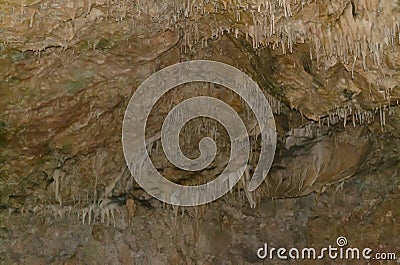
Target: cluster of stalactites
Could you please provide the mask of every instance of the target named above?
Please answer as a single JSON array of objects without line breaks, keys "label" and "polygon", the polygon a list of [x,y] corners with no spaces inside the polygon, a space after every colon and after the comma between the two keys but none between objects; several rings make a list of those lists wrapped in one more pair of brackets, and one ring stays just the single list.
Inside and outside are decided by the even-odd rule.
[{"label": "cluster of stalactites", "polygon": [[363,109],[359,106],[348,105],[344,107],[338,107],[331,111],[325,116],[319,119],[319,125],[320,127],[324,125],[330,126],[335,125],[339,123],[343,123],[343,126],[346,127],[347,123],[351,123],[355,127],[358,125],[371,124],[375,122],[377,117],[379,119],[379,123],[383,131],[386,124],[386,117],[393,115],[393,106],[387,105],[381,105],[377,106],[372,110],[367,110]]},{"label": "cluster of stalactites", "polygon": [[[290,53],[296,43],[308,42],[312,44],[309,55],[318,61],[322,59],[328,60],[333,57],[353,65],[359,60],[364,68],[368,68],[368,56],[374,64],[380,65],[383,59],[383,52],[387,47],[400,42],[400,15],[394,11],[400,7],[398,2],[390,0],[381,0],[325,1],[321,2],[309,0],[221,0],[217,1],[201,0],[148,1],[138,0],[134,1],[120,0],[116,1],[106,0],[75,0],[66,2],[42,1],[35,5],[24,5],[2,4],[0,11],[0,24],[4,31],[0,33],[4,37],[0,49],[10,44],[29,46],[30,38],[22,33],[30,30],[34,36],[37,29],[42,31],[43,39],[40,45],[36,43],[30,49],[41,50],[48,46],[60,46],[66,48],[74,44],[72,40],[79,35],[79,27],[87,20],[105,21],[110,19],[117,23],[129,19],[135,21],[142,16],[154,18],[162,23],[169,21],[166,26],[176,25],[184,30],[184,40],[183,52],[188,52],[196,43],[206,48],[208,40],[230,33],[237,37],[241,35],[251,39],[254,47],[267,46],[281,50],[283,54]],[[53,24],[59,26],[49,37],[43,31],[53,29]],[[219,19],[214,16],[222,15]]]},{"label": "cluster of stalactites", "polygon": [[368,69],[367,60],[368,55],[374,64],[381,65],[383,58],[384,49],[400,43],[400,14],[393,13],[394,5],[392,1],[361,1],[354,1],[354,6],[348,5],[338,21],[332,24],[328,24],[317,29],[313,33],[312,39],[314,40],[315,49],[318,53],[321,49],[326,57],[333,57],[340,58],[343,62],[354,65],[357,60],[361,60],[364,70]]},{"label": "cluster of stalactites", "polygon": [[[266,46],[281,50],[283,54],[290,53],[296,43],[308,42],[312,44],[310,51],[310,57],[317,60],[319,65],[320,58],[328,60],[333,57],[338,59],[350,65],[360,61],[364,69],[368,69],[367,57],[376,65],[381,65],[383,58],[383,53],[385,49],[400,42],[400,15],[394,12],[397,4],[389,0],[383,1],[368,0],[342,1],[338,8],[328,2],[327,7],[313,1],[275,0],[222,0],[218,2],[189,0],[181,2],[176,12],[186,18],[196,18],[185,24],[186,29],[185,34],[184,44],[190,48],[200,39],[202,46],[206,46],[207,40],[222,36],[225,32],[232,33],[237,37],[242,34],[251,39],[254,48]],[[199,16],[211,14],[223,14],[224,12],[232,14],[236,21],[229,21],[215,20],[211,15],[207,20],[210,27],[209,32],[204,32],[204,36],[195,38],[191,35],[199,36]],[[341,13],[332,19],[333,8],[337,8]]]}]

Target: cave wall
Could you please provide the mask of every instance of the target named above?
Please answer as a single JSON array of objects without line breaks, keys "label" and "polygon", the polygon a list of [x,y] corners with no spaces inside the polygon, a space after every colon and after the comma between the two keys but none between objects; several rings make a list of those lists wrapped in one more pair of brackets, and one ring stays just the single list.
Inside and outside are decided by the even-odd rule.
[{"label": "cave wall", "polygon": [[[395,251],[399,230],[398,224],[400,120],[399,116],[400,48],[399,3],[392,1],[167,1],[36,1],[1,1],[0,6],[0,236],[0,262],[7,264],[168,264],[236,264],[257,263],[254,252],[267,240],[274,244],[323,245],[344,234],[354,243]],[[263,185],[249,196],[240,185],[229,195],[207,206],[196,208],[171,208],[153,199],[138,187],[126,170],[121,143],[122,120],[128,101],[140,84],[153,73],[174,63],[196,59],[208,59],[226,63],[242,70],[258,83],[273,109],[278,135],[277,153],[271,171]],[[220,98],[235,108],[248,126],[254,125],[254,118],[239,98],[216,86],[194,84],[179,88],[162,99],[148,124],[148,138],[155,138],[153,147],[156,153],[160,123],[172,107],[186,98],[204,94]],[[153,156],[165,177],[179,183],[191,185],[215,178],[224,168],[224,158],[230,153],[223,135],[219,155],[210,168],[198,174],[189,174],[176,169],[161,156]],[[108,221],[97,214],[89,221],[87,210],[104,191],[121,204],[115,210],[116,218]],[[185,132],[188,153],[196,156],[198,136],[194,132],[196,123]],[[135,197],[136,209],[131,224],[125,203],[129,193]],[[208,129],[217,125],[207,120],[202,126]],[[256,201],[256,209],[250,209],[249,201]],[[257,151],[255,147],[252,165],[256,163]],[[258,144],[255,136],[251,143]]]}]

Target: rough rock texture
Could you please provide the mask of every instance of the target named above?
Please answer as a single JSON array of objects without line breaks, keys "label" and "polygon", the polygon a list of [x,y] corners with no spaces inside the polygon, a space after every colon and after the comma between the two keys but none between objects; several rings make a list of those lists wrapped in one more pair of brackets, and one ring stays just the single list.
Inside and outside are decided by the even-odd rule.
[{"label": "rough rock texture", "polygon": [[[256,257],[256,250],[266,242],[276,247],[324,247],[335,244],[337,236],[346,236],[351,246],[368,247],[380,252],[396,252],[399,258],[400,140],[400,3],[391,0],[293,1],[286,0],[152,1],[52,1],[38,0],[0,2],[0,264],[264,264]],[[138,186],[126,170],[121,143],[121,131],[124,112],[130,98],[140,84],[153,73],[174,63],[193,59],[209,59],[226,63],[241,69],[256,81],[267,97],[274,112],[278,135],[277,151],[272,169],[263,185],[250,195],[242,184],[216,202],[197,208],[171,208],[153,199]],[[203,137],[217,135],[218,154],[211,166],[202,172],[188,173],[177,169],[163,157],[158,134],[163,120],[172,107],[185,99],[198,95],[209,95],[229,103],[239,114],[249,129],[256,128],[254,117],[239,97],[220,87],[198,83],[175,88],[158,102],[148,122],[147,133],[154,163],[163,175],[174,182],[190,185],[208,182],[224,170],[230,146],[222,126],[208,119],[191,121],[182,133],[183,152],[190,157],[198,156],[197,142]],[[251,167],[257,163],[259,143],[255,134],[251,137],[252,148]],[[325,260],[326,264],[348,264],[344,262]],[[129,199],[135,202],[134,209],[126,206]],[[267,264],[289,264],[275,260]]]}]

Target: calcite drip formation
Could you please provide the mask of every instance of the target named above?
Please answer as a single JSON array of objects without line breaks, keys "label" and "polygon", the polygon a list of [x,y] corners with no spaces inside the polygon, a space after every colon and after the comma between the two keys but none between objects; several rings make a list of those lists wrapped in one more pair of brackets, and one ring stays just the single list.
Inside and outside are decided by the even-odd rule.
[{"label": "calcite drip formation", "polygon": [[[208,43],[227,34],[232,37],[246,39],[250,42],[253,49],[262,49],[268,47],[286,54],[292,53],[296,44],[309,43],[309,59],[315,63],[316,68],[327,69],[339,62],[343,63],[351,72],[354,78],[354,71],[366,71],[373,70],[378,72],[385,68],[385,51],[389,51],[400,44],[400,23],[399,2],[388,0],[341,0],[328,1],[296,0],[230,0],[210,1],[206,0],[140,1],[81,0],[73,1],[45,1],[36,0],[23,2],[17,4],[13,2],[2,4],[0,12],[0,51],[5,53],[9,49],[16,49],[22,51],[35,51],[39,60],[41,52],[51,47],[58,47],[64,50],[72,48],[84,39],[89,29],[85,23],[104,23],[111,33],[118,27],[127,32],[145,19],[150,19],[166,26],[165,30],[172,29],[182,31],[181,51],[185,54],[189,54],[194,50],[208,47]],[[377,117],[382,128],[386,126],[386,117],[393,113],[392,107],[399,105],[399,98],[392,97],[394,85],[382,86],[383,100],[370,109],[363,109],[359,104],[351,102],[343,106],[338,106],[313,120],[321,126],[325,125],[329,126],[342,122],[343,126],[373,123]],[[97,211],[97,217],[101,215],[101,220],[113,213],[108,206],[98,204],[82,210],[82,221],[91,222],[92,213]],[[275,95],[265,93],[274,113],[280,114],[285,104]],[[56,199],[62,208],[60,193],[62,175],[54,175]],[[95,50],[99,41],[95,39],[91,44]],[[157,136],[149,145],[158,141]],[[103,212],[99,211],[98,207],[103,208]]]},{"label": "calcite drip formation", "polygon": [[[295,45],[301,43],[309,43],[309,55],[317,68],[327,69],[339,62],[343,63],[352,73],[356,70],[367,70],[381,71],[384,63],[384,52],[400,44],[400,13],[395,11],[400,7],[396,1],[384,0],[380,1],[370,0],[327,1],[323,2],[310,0],[221,0],[217,1],[201,0],[143,1],[78,0],[74,1],[38,1],[22,1],[19,5],[12,2],[3,4],[0,13],[0,23],[2,30],[0,34],[0,50],[4,51],[8,48],[24,51],[35,51],[38,55],[48,47],[72,48],[84,38],[87,30],[85,23],[101,23],[113,33],[116,24],[120,24],[121,30],[128,33],[139,23],[143,23],[142,19],[150,19],[164,25],[166,29],[179,29],[182,33],[182,53],[189,53],[194,49],[207,47],[209,41],[214,40],[225,34],[230,34],[236,38],[245,37],[251,42],[254,49],[270,48],[280,50],[282,54],[288,54],[292,52]],[[387,99],[386,110],[392,103],[390,93],[394,85],[383,87]],[[91,44],[94,50],[99,41],[94,39]],[[384,103],[380,103],[385,110]]]}]

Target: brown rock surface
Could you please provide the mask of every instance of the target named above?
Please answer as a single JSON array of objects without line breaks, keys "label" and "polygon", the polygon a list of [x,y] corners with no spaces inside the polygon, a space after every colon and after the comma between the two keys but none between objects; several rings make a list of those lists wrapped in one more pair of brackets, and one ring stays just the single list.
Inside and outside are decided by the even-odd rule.
[{"label": "brown rock surface", "polygon": [[[398,1],[350,0],[321,1],[255,0],[179,1],[28,0],[22,1],[4,0],[0,5],[0,264],[266,264],[256,258],[256,250],[266,242],[274,247],[323,247],[336,244],[336,237],[345,236],[351,246],[372,248],[376,251],[397,253],[397,260],[379,264],[394,264],[400,262],[400,207],[400,108],[400,5]],[[121,145],[122,122],[129,99],[144,80],[157,71],[172,64],[193,59],[208,59],[226,63],[242,70],[256,81],[268,99],[273,110],[278,134],[277,150],[272,168],[265,182],[252,195],[257,207],[251,210],[243,185],[238,184],[232,192],[209,205],[192,208],[172,208],[156,200],[140,189],[127,171]],[[231,105],[253,133],[251,167],[257,164],[259,148],[254,117],[239,97],[218,86],[197,83],[181,86],[166,94],[154,108],[147,125],[147,137],[155,140],[152,146],[152,158],[160,173],[176,183],[192,185],[209,181],[221,173],[229,157],[230,145],[224,128],[211,120],[194,120],[182,131],[181,144],[187,157],[199,156],[198,143],[201,137],[217,135],[218,154],[207,170],[190,174],[173,166],[162,153],[158,136],[164,118],[175,105],[186,99],[199,95],[213,96]],[[126,202],[128,198],[135,200],[135,212],[127,212]],[[324,260],[324,264],[349,264],[344,262]],[[290,264],[274,260],[267,264]],[[316,264],[306,260],[303,264]]]}]

